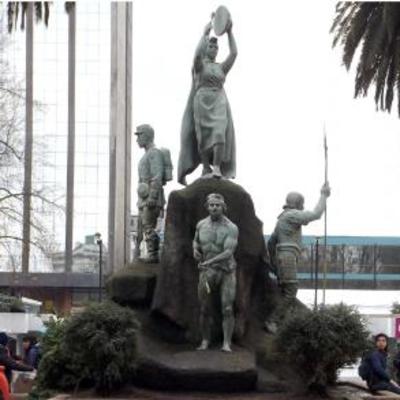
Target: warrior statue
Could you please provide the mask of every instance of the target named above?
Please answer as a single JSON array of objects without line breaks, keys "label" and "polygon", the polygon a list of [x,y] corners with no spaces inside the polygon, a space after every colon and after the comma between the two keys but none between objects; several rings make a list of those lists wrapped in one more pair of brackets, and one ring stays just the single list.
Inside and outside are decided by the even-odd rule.
[{"label": "warrior statue", "polygon": [[326,182],[321,189],[321,195],[318,203],[313,211],[304,211],[304,198],[300,193],[292,192],[287,195],[286,202],[283,208],[284,210],[279,216],[275,229],[268,242],[268,248],[272,264],[276,272],[281,293],[283,298],[272,314],[269,320],[265,323],[266,329],[272,333],[276,333],[277,329],[277,325],[287,314],[291,310],[295,303],[298,288],[297,271],[298,260],[301,253],[302,241],[302,225],[307,225],[309,222],[320,219],[326,208],[326,201],[330,194],[330,187]]},{"label": "warrior statue", "polygon": [[[235,136],[230,106],[223,86],[227,75],[234,64],[237,54],[237,48],[232,29],[232,22],[228,10],[221,5],[213,16],[214,20],[206,25],[204,32],[196,51],[192,71],[192,87],[183,117],[181,132],[181,145],[178,168],[178,181],[186,186],[186,176],[196,169],[199,164],[203,165],[202,176],[234,178],[236,173]],[[221,63],[216,62],[218,51],[218,41],[216,37],[209,37],[213,25],[217,36],[227,32],[230,52],[226,60]]]},{"label": "warrior statue", "polygon": [[[152,127],[146,123],[137,127],[136,133],[138,146],[145,149],[145,153],[139,162],[138,171],[139,178],[138,193],[138,208],[139,212],[138,225],[138,234],[135,253],[135,258],[140,258],[143,262],[154,263],[159,262],[159,238],[156,229],[158,218],[162,215],[165,203],[163,187],[167,181],[172,180],[172,164],[170,158],[170,152],[166,149],[159,149],[154,146],[154,131]],[[140,247],[144,247],[144,251],[141,251]],[[143,240],[144,246],[140,246]]]},{"label": "warrior statue", "polygon": [[210,327],[212,316],[214,312],[213,307],[215,294],[220,296],[222,309],[223,346],[221,350],[230,352],[235,320],[233,308],[236,294],[236,265],[234,254],[238,241],[238,227],[224,215],[226,206],[223,196],[219,194],[211,194],[207,196],[206,207],[209,213],[208,217],[200,221],[197,225],[193,246],[194,258],[198,261],[199,275],[198,293],[200,305],[200,325],[202,340],[199,350],[207,350],[210,343]]}]

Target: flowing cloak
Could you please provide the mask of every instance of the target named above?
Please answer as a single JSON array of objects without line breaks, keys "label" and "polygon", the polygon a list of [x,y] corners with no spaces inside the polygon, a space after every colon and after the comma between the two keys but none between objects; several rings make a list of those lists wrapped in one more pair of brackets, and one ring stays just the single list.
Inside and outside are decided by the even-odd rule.
[{"label": "flowing cloak", "polygon": [[[183,116],[181,128],[181,145],[178,166],[178,182],[186,186],[186,177],[197,168],[201,161],[199,151],[199,144],[197,140],[194,117],[194,101],[196,93],[199,88],[196,76],[193,69],[192,74],[192,83],[190,92]],[[226,101],[227,123],[225,134],[224,153],[221,166],[221,172],[225,178],[234,178],[236,173],[236,155],[235,136],[231,110],[228,100],[225,95]]]}]

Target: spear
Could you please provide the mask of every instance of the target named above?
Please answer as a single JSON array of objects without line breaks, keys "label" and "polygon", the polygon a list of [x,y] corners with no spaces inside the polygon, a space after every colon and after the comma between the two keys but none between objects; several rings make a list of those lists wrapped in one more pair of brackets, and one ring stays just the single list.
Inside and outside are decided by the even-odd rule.
[{"label": "spear", "polygon": [[[326,207],[324,215],[324,259],[323,282],[323,304],[325,304],[326,297],[327,275],[327,204]],[[326,132],[325,123],[323,128],[324,134],[324,147],[325,169],[325,184],[327,184],[328,180],[328,153],[327,136]]]}]

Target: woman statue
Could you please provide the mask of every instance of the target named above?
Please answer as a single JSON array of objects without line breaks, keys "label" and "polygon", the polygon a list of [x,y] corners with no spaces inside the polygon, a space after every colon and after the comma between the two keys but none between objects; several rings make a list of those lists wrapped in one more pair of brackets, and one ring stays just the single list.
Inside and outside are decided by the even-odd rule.
[{"label": "woman statue", "polygon": [[193,78],[191,91],[182,121],[181,140],[181,145],[178,169],[178,181],[186,186],[186,176],[196,169],[199,164],[203,165],[202,177],[208,177],[213,176],[219,178],[234,178],[236,171],[235,138],[232,117],[229,103],[223,87],[226,76],[234,64],[237,54],[236,43],[232,31],[232,23],[229,16],[225,28],[228,38],[230,52],[226,60],[221,63],[216,62],[218,51],[218,41],[216,37],[210,37],[212,22],[207,24],[200,42],[196,50],[192,72]]}]

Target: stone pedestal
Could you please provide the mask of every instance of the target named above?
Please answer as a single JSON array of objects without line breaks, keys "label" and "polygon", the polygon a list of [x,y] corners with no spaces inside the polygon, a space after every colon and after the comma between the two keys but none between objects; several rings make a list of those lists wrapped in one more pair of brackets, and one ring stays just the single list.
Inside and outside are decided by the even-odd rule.
[{"label": "stone pedestal", "polygon": [[[284,391],[296,385],[296,375],[277,352],[273,337],[263,330],[264,321],[280,299],[280,294],[275,281],[269,277],[269,268],[262,224],[255,214],[254,206],[250,196],[242,187],[229,181],[213,179],[200,179],[188,187],[170,194],[164,236],[163,251],[160,264],[145,264],[138,262],[114,274],[107,284],[109,296],[119,303],[134,308],[142,325],[138,342],[137,370],[134,378],[135,384],[158,389],[177,390],[224,391],[243,391],[261,388],[265,391]],[[213,343],[210,350],[204,352],[195,350],[199,342],[199,305],[197,295],[198,269],[192,254],[192,243],[197,223],[207,215],[205,200],[209,193],[219,193],[223,195],[228,206],[227,217],[239,227],[239,240],[235,256],[237,263],[237,293],[235,305],[235,315],[236,321],[233,348],[233,353],[227,354],[220,351],[220,343]],[[214,338],[220,340],[221,322],[216,315]]]}]

